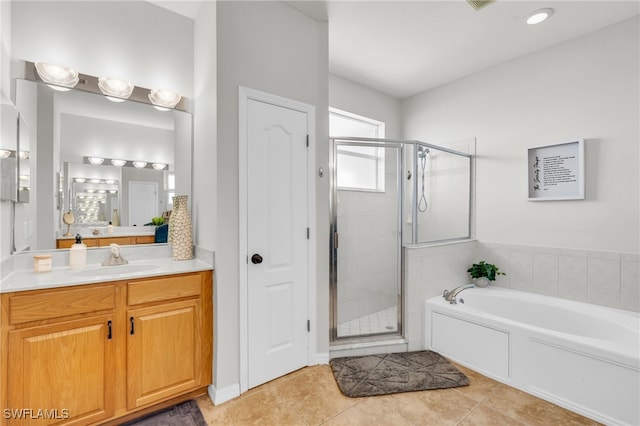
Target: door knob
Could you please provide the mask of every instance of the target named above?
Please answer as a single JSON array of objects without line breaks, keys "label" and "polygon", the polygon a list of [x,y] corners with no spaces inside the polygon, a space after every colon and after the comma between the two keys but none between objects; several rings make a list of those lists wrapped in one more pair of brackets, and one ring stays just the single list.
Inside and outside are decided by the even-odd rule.
[{"label": "door knob", "polygon": [[258,264],[262,263],[263,259],[262,256],[256,253],[252,255],[251,260],[253,264]]}]

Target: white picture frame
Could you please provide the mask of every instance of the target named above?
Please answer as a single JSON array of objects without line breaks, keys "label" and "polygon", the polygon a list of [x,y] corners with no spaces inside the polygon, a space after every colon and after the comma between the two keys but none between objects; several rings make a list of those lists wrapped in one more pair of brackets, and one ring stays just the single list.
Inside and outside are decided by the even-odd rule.
[{"label": "white picture frame", "polygon": [[567,142],[530,148],[527,152],[528,182],[528,201],[581,200],[585,198],[584,171],[584,139],[574,139]]}]

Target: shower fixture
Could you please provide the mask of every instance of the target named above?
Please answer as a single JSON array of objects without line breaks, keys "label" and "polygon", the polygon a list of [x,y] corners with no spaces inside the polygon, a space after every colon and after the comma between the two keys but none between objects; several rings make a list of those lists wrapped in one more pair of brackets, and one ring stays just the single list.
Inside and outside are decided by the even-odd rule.
[{"label": "shower fixture", "polygon": [[426,212],[428,205],[425,194],[425,180],[426,160],[427,156],[430,152],[428,148],[418,145],[418,152],[417,156],[420,161],[420,165],[422,173],[421,178],[421,196],[418,202],[418,210],[421,212]]}]

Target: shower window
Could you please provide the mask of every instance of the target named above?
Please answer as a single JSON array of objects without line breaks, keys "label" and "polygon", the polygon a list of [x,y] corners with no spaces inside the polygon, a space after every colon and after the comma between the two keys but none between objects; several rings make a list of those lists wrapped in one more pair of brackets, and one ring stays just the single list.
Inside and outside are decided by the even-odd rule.
[{"label": "shower window", "polygon": [[344,190],[352,190],[384,192],[385,188],[385,151],[383,148],[363,146],[338,146],[337,152],[338,162],[342,165],[337,171],[337,184],[339,189]]},{"label": "shower window", "polygon": [[[385,192],[385,149],[373,146],[350,146],[338,146],[337,152],[338,160],[341,164],[336,177],[338,189],[347,190],[381,192]],[[385,127],[383,122],[333,108],[329,109],[330,124],[330,134],[334,136],[364,137],[371,138],[384,138]]]}]

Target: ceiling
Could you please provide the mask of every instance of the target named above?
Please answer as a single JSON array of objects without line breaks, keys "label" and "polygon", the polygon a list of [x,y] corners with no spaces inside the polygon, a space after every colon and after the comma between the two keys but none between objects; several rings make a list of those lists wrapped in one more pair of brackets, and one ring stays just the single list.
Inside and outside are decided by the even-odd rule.
[{"label": "ceiling", "polygon": [[[381,1],[312,1],[293,0],[284,2],[317,20],[329,21],[329,71],[397,98],[402,99],[475,73],[492,66],[630,18],[640,13],[640,1],[588,0],[499,0],[477,11],[463,0]],[[194,18],[202,1],[152,1],[181,14]],[[556,11],[549,20],[538,25],[526,25],[525,20],[530,12],[549,7]]]}]

